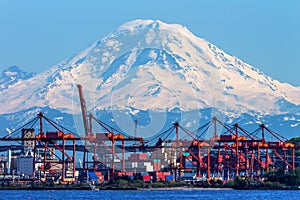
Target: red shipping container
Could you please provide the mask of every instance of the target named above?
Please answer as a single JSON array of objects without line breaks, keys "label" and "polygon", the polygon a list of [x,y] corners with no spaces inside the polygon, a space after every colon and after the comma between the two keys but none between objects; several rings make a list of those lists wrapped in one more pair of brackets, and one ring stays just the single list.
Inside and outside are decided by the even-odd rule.
[{"label": "red shipping container", "polygon": [[142,177],[143,181],[146,182],[151,180],[151,177],[149,175],[145,175],[143,176]]},{"label": "red shipping container", "polygon": [[165,181],[165,176],[161,175],[163,176],[157,176],[156,179],[158,181]]},{"label": "red shipping container", "polygon": [[104,182],[104,175],[103,177],[102,175],[98,177],[98,180],[100,183]]},{"label": "red shipping container", "polygon": [[157,176],[161,176],[165,173],[163,172],[155,172],[154,175]]}]

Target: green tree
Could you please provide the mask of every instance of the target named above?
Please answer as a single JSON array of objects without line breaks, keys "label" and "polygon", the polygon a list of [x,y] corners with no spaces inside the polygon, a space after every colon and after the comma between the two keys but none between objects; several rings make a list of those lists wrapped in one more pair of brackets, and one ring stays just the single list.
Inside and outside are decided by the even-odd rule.
[{"label": "green tree", "polygon": [[234,188],[239,189],[248,189],[250,187],[250,183],[249,179],[248,179],[244,177],[238,177],[238,176],[234,178]]}]

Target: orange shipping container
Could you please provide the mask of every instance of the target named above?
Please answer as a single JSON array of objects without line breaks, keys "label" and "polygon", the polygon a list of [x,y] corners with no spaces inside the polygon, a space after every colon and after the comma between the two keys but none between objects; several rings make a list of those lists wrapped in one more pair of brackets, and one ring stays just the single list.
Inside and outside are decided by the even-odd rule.
[{"label": "orange shipping container", "polygon": [[95,172],[96,176],[98,176],[98,177],[102,175],[102,172]]},{"label": "orange shipping container", "polygon": [[126,172],[126,174],[125,172],[126,176],[133,176],[133,172]]},{"label": "orange shipping container", "polygon": [[163,172],[163,175],[166,176],[170,176],[172,174],[169,172]]}]

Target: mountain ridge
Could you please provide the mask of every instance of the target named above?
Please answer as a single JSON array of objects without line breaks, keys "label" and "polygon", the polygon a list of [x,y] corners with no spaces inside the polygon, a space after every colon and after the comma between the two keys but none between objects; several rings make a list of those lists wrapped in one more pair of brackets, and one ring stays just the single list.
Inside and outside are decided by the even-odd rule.
[{"label": "mountain ridge", "polygon": [[10,66],[2,71],[2,73],[0,77],[0,91],[7,89],[12,85],[16,84],[17,82],[21,80],[25,80],[30,78],[36,75],[36,73],[32,72],[26,72],[20,69],[20,67],[16,66]]},{"label": "mountain ridge", "polygon": [[[167,24],[158,20],[136,20],[122,25],[103,39],[95,41],[89,47],[78,54],[45,71],[25,80],[21,80],[10,87],[0,91],[1,115],[12,113],[36,107],[46,107],[66,113],[76,115],[80,113],[80,105],[77,93],[76,84],[83,85],[89,111],[97,113],[105,109],[115,112],[122,110],[133,118],[139,114],[148,110],[159,113],[170,112],[175,109],[179,109],[182,113],[195,110],[197,114],[193,114],[191,117],[200,117],[199,111],[204,109],[213,108],[218,111],[211,111],[211,115],[217,115],[221,113],[228,118],[238,118],[248,114],[256,119],[265,116],[271,116],[288,114],[298,116],[300,109],[300,88],[273,79],[254,67],[226,53],[211,43],[201,38],[194,36],[186,27],[179,25]],[[183,118],[190,118],[182,114]]]}]

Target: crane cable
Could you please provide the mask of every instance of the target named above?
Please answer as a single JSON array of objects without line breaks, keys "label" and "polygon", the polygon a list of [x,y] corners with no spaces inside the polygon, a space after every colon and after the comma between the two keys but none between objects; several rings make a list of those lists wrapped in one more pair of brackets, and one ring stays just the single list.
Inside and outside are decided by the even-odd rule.
[{"label": "crane cable", "polygon": [[20,127],[15,130],[2,138],[7,138],[9,136],[10,137],[14,135],[12,134],[14,134],[22,129],[28,125],[33,124],[31,126],[32,128],[37,121],[39,117],[36,117],[34,118]]}]

